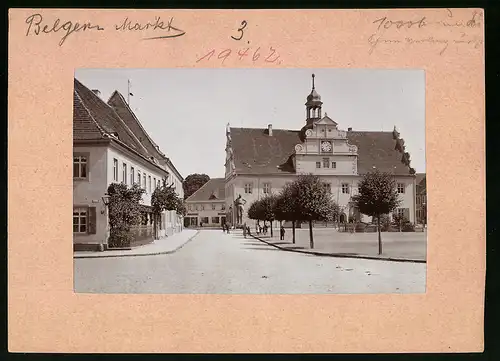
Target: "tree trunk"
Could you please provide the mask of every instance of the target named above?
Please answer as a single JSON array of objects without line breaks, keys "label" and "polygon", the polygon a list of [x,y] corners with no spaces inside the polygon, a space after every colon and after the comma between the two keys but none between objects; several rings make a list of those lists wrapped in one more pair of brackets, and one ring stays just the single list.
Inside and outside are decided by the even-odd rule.
[{"label": "tree trunk", "polygon": [[273,222],[271,219],[270,223],[271,239],[273,236]]},{"label": "tree trunk", "polygon": [[309,220],[309,225],[310,241],[310,248],[312,249],[314,248],[313,231],[313,224],[312,220]]},{"label": "tree trunk", "polygon": [[295,244],[295,221],[292,221],[292,228],[293,240],[293,244]]},{"label": "tree trunk", "polygon": [[378,254],[381,255],[382,253],[382,243],[381,236],[380,219],[380,215],[377,216],[377,220],[378,238]]}]

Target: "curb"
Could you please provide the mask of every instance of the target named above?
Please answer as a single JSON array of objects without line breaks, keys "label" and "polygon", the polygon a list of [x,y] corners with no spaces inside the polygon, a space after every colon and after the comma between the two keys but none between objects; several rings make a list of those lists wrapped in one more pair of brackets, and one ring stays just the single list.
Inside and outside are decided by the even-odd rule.
[{"label": "curb", "polygon": [[276,248],[284,251],[300,253],[326,257],[344,258],[363,259],[383,261],[403,262],[410,263],[422,263],[426,264],[428,262],[425,260],[419,260],[398,258],[384,257],[367,256],[359,255],[348,254],[332,253],[324,253],[311,251],[292,249],[288,249],[274,244],[266,241],[253,235],[249,235],[252,237],[268,245],[272,246]]},{"label": "curb", "polygon": [[182,244],[178,246],[172,250],[156,252],[147,253],[135,254],[129,254],[111,255],[95,256],[91,255],[87,256],[83,255],[72,257],[75,259],[105,258],[128,257],[135,257],[146,256],[161,255],[174,253],[183,247],[188,243],[194,239],[199,233],[199,231],[197,231],[194,235],[190,237]]}]

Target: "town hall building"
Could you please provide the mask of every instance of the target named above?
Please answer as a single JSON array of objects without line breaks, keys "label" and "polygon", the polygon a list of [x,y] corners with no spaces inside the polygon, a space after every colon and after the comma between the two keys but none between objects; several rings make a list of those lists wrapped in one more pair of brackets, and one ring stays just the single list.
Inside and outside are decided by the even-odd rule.
[{"label": "town hall building", "polygon": [[352,197],[358,193],[358,185],[363,175],[376,170],[393,174],[396,181],[398,193],[402,202],[396,212],[414,223],[416,218],[415,171],[410,165],[410,155],[405,150],[404,142],[395,128],[392,132],[382,131],[357,131],[350,128],[342,130],[334,119],[323,112],[323,101],[315,88],[314,73],[312,79],[312,89],[305,104],[306,116],[305,123],[301,130],[274,129],[270,123],[266,128],[236,128],[228,126],[226,130],[225,193],[229,220],[236,224],[234,202],[240,195],[246,202],[242,223],[250,222],[247,211],[252,202],[266,195],[279,193],[286,183],[292,182],[301,174],[311,174],[318,175],[341,210],[339,217],[339,222],[371,222],[371,217],[359,213],[352,201]]}]

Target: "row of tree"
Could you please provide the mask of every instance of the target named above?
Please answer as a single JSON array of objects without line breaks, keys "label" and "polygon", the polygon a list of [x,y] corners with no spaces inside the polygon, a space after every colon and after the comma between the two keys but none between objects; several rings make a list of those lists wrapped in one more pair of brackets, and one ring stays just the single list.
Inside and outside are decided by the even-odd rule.
[{"label": "row of tree", "polygon": [[[122,183],[111,183],[108,188],[107,193],[109,197],[109,203],[108,207],[109,215],[110,234],[109,245],[112,247],[125,247],[130,245],[133,237],[131,231],[131,227],[141,224],[145,209],[141,202],[142,196],[145,191],[137,183],[129,187]],[[162,185],[155,189],[151,197],[151,202],[155,233],[160,216],[163,211],[176,211],[177,214],[185,216],[186,212],[186,207],[183,199],[176,194],[173,184],[167,184],[164,178]]]},{"label": "row of tree", "polygon": [[[307,222],[309,226],[310,247],[314,249],[313,223],[317,221],[333,221],[338,219],[340,208],[333,199],[329,191],[318,176],[310,174],[299,176],[295,181],[286,185],[279,194],[270,194],[252,203],[248,210],[248,217],[254,220],[272,222],[276,220],[281,222],[288,221],[292,223],[292,239],[295,244],[295,229],[298,222]],[[397,191],[395,181],[391,174],[377,171],[366,174],[358,184],[359,190],[358,194],[352,197],[353,205],[363,214],[374,217],[377,222],[379,254],[382,254],[382,246],[380,220],[382,216],[393,211],[401,203]],[[271,226],[271,236],[273,235]]]}]

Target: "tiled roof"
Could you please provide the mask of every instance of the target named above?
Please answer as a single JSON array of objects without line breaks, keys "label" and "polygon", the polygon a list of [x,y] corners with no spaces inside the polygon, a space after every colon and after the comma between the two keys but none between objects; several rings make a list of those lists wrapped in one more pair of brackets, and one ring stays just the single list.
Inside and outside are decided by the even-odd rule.
[{"label": "tiled roof", "polygon": [[74,91],[73,116],[73,138],[76,140],[88,140],[101,139],[103,136],[103,132],[96,121],[92,117],[89,112],[84,105],[81,99],[78,95],[76,91]]},{"label": "tiled roof", "polygon": [[347,136],[349,143],[358,147],[358,173],[361,174],[367,173],[376,169],[382,172],[387,172],[402,175],[409,175],[409,169],[402,161],[402,153],[395,149],[396,143],[392,132],[348,131]]},{"label": "tiled roof", "polygon": [[[118,140],[122,142],[149,160],[150,156],[145,148],[115,111],[92,91],[75,79],[74,84],[74,113],[73,117],[74,131],[74,139],[80,140],[85,139],[94,139],[105,138],[103,133],[111,134],[115,134]],[[100,137],[97,132],[98,128],[102,130]]]},{"label": "tiled roof", "polygon": [[231,144],[234,155],[234,161],[237,173],[249,173],[253,174],[276,173],[293,173],[294,169],[291,160],[295,145],[301,143],[299,136],[299,131],[276,129],[272,129],[272,136],[268,136],[268,129],[246,128],[230,128]]},{"label": "tiled roof", "polygon": [[211,179],[201,187],[194,193],[186,199],[186,202],[191,202],[208,201],[212,200],[217,201],[217,200],[221,201],[225,200],[225,178],[214,178]]},{"label": "tiled roof", "polygon": [[158,159],[165,158],[165,155],[159,151],[156,144],[154,143],[140,123],[126,102],[122,94],[117,91],[115,91],[107,102],[109,106],[111,106],[122,120],[124,121],[131,131],[135,134],[138,139],[151,155]]},{"label": "tiled roof", "polygon": [[[264,174],[275,173],[294,173],[292,155],[296,144],[302,143],[299,136],[300,131],[276,129],[272,131],[272,136],[268,136],[267,129],[245,128],[230,128],[231,144],[233,150],[236,173]],[[396,143],[392,132],[374,132],[348,131],[347,136],[349,143],[358,147],[358,173],[363,174],[374,170],[373,166],[383,172],[388,172],[400,175],[409,175],[409,168],[401,162],[402,153],[395,149]]]}]

